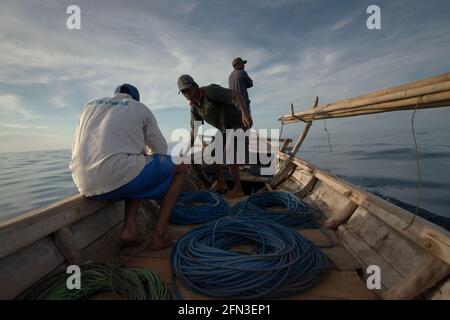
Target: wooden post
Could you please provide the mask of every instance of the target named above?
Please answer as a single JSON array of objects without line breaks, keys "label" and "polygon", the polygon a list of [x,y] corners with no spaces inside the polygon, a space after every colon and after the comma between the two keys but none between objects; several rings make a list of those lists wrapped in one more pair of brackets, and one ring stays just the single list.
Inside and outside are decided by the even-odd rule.
[{"label": "wooden post", "polygon": [[[293,170],[295,166],[292,163],[292,159],[298,151],[304,140],[312,124],[311,122],[308,122],[303,129],[291,151],[290,150],[291,155],[284,163],[284,168],[280,169],[280,170],[274,177],[271,183],[271,187],[275,187],[285,181],[289,175]],[[313,109],[317,107],[319,99],[320,98],[316,96],[312,107]],[[291,103],[292,114],[294,114],[293,106]]]},{"label": "wooden post", "polygon": [[289,139],[285,139],[282,144],[279,150],[279,152],[283,153],[289,144],[291,141],[292,143],[292,140],[288,138]]}]

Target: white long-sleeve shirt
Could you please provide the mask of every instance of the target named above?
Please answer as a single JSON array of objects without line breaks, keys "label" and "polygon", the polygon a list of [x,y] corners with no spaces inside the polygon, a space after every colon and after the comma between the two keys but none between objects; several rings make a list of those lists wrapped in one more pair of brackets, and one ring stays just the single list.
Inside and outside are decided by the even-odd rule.
[{"label": "white long-sleeve shirt", "polygon": [[90,196],[102,194],[112,191],[128,183],[142,171],[148,159],[149,152],[148,147],[155,154],[167,154],[168,145],[159,128],[152,112],[143,104],[134,100],[127,94],[119,93],[114,96],[91,101],[84,108],[77,126],[72,147],[72,158],[70,167],[73,179],[80,193],[86,196]]}]

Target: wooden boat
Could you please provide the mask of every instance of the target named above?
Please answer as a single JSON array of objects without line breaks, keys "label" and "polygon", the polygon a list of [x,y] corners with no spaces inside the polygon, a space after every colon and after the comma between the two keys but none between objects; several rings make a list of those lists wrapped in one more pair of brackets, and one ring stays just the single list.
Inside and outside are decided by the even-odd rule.
[{"label": "wooden boat", "polygon": [[[242,179],[247,195],[261,190],[281,190],[292,192],[311,206],[315,216],[336,246],[323,250],[333,263],[333,269],[320,283],[292,299],[450,299],[450,232],[419,217],[407,228],[413,214],[325,171],[293,155],[297,153],[313,120],[318,119],[418,108],[449,106],[450,73],[319,107],[316,99],[313,110],[287,115],[280,119],[286,123],[305,121],[307,125],[293,147],[289,148],[290,140],[285,140],[279,149],[280,169],[273,177],[256,176],[247,169],[242,170]],[[140,248],[123,248],[119,236],[124,217],[124,206],[122,202],[93,201],[78,194],[44,208],[38,209],[0,223],[0,299],[17,299],[36,282],[57,272],[65,271],[69,265],[91,261],[96,262],[121,261],[124,265],[148,268],[160,274],[168,284],[172,281],[170,259],[171,248],[155,252],[144,246]],[[189,168],[185,189],[190,191],[208,188],[204,173],[196,168]],[[155,202],[146,200],[138,212],[143,232],[150,230],[155,212]],[[381,289],[368,289],[366,281],[370,275],[367,270],[372,265],[379,266],[381,273]],[[298,231],[319,246],[329,241],[322,231],[315,229],[307,229]],[[175,283],[184,299],[209,299],[183,287],[180,283]],[[171,225],[172,229],[181,234],[196,226],[183,227]],[[107,295],[98,295],[93,298],[112,298]],[[228,202],[233,204],[242,198]]]}]

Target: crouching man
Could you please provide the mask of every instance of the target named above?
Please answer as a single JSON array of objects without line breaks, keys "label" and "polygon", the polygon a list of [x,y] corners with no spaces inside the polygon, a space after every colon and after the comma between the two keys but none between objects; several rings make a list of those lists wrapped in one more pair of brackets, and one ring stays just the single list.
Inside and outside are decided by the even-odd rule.
[{"label": "crouching man", "polygon": [[[133,86],[126,83],[116,88],[114,97],[101,98],[91,101],[84,107],[76,130],[72,148],[71,170],[73,179],[79,190],[84,196],[99,200],[125,201],[125,219],[120,239],[127,245],[138,245],[144,240],[139,238],[137,224],[137,211],[143,199],[161,200],[158,220],[151,241],[151,248],[157,250],[171,246],[174,238],[166,231],[171,212],[181,190],[185,177],[185,169],[183,165],[175,165],[168,153],[168,145],[159,128],[152,112],[143,104],[139,102],[140,98],[138,90]],[[150,155],[148,148],[152,151]]]}]

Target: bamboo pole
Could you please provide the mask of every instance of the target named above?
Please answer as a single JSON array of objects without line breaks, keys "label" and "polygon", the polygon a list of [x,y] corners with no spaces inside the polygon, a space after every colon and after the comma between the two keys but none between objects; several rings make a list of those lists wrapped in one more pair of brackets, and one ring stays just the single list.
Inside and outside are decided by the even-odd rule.
[{"label": "bamboo pole", "polygon": [[444,99],[443,96],[437,97],[420,97],[412,98],[401,100],[394,101],[376,105],[364,106],[354,110],[347,110],[337,111],[325,113],[318,115],[308,115],[307,119],[311,119],[307,121],[319,119],[324,116],[328,118],[329,117],[333,117],[343,115],[347,116],[358,115],[396,111],[410,110],[415,108],[419,109],[443,107],[444,106],[448,106],[450,101],[450,91],[444,95],[449,96],[449,99]]},{"label": "bamboo pole", "polygon": [[[304,140],[312,124],[311,122],[308,122],[303,129],[291,151],[291,156],[288,160],[284,162],[284,167],[277,172],[270,184],[274,188],[286,180],[296,167],[292,163],[292,159],[298,151]],[[316,96],[313,104],[312,109],[316,108],[318,104],[319,99],[320,98]],[[291,104],[292,115],[294,114],[293,105]]]},{"label": "bamboo pole", "polygon": [[327,106],[320,108],[316,108],[314,111],[310,109],[310,112],[318,114],[328,112],[338,111],[350,109],[355,109],[358,107],[371,105],[410,98],[413,98],[426,95],[431,94],[448,91],[450,90],[450,80],[445,82],[408,90],[397,92],[382,96],[371,97],[362,99],[355,100],[345,103],[338,104],[331,106]]},{"label": "bamboo pole", "polygon": [[387,112],[405,110],[418,109],[444,107],[450,105],[450,90],[442,92],[429,94],[392,101],[362,106],[357,108],[342,108],[339,110],[330,111],[326,110],[321,110],[319,113],[314,110],[309,110],[301,112],[295,114],[295,118],[290,115],[283,116],[283,120],[284,124],[297,122],[301,120],[306,121],[339,117],[348,117],[352,116]]},{"label": "bamboo pole", "polygon": [[400,91],[417,88],[441,82],[450,81],[450,72],[439,75],[435,76],[412,82],[401,85],[380,90],[370,93],[354,97],[354,98],[338,100],[334,102],[328,104],[325,106],[332,106],[336,104],[343,103],[348,103],[352,100],[361,99],[365,98],[385,95]]},{"label": "bamboo pole", "polygon": [[400,110],[406,110],[415,108],[419,97],[421,98],[419,109],[423,108],[427,108],[449,106],[448,101],[450,101],[450,73],[446,73],[441,75],[399,86],[378,91],[364,95],[344,100],[339,100],[334,102],[301,112],[293,113],[285,115],[281,118],[284,124],[293,123],[300,121],[308,121],[338,117],[347,117],[357,115],[369,114]]}]

